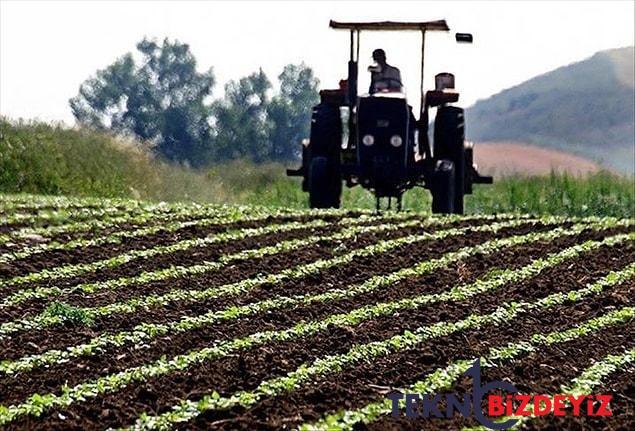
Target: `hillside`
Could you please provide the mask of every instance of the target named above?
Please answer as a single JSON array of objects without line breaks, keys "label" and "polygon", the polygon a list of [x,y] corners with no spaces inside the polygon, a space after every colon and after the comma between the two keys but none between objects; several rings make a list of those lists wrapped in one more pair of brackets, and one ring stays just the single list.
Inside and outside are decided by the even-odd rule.
[{"label": "hillside", "polygon": [[507,141],[522,142],[559,149],[601,162],[607,167],[629,173],[633,172],[635,140],[635,114],[633,62],[634,47],[628,47],[599,52],[586,60],[568,65],[534,78],[477,103],[467,110],[467,128],[468,138],[475,141]]}]

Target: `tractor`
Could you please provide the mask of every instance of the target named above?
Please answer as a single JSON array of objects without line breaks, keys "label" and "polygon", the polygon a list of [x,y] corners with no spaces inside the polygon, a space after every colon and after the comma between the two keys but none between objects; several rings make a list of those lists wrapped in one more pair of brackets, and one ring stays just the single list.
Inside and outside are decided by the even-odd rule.
[{"label": "tractor", "polygon": [[[302,189],[309,194],[310,208],[336,208],[340,207],[343,181],[347,187],[360,186],[374,193],[378,212],[382,198],[388,198],[388,209],[394,197],[398,211],[402,209],[402,197],[404,192],[417,186],[429,189],[432,194],[432,213],[464,214],[464,195],[472,193],[473,184],[492,184],[492,177],[479,175],[473,161],[473,146],[465,141],[464,109],[453,105],[460,97],[454,86],[454,75],[445,72],[435,75],[435,89],[424,93],[424,66],[425,34],[430,31],[448,32],[449,28],[444,20],[426,22],[330,22],[330,28],[350,31],[350,54],[347,79],[341,81],[338,89],[320,91],[320,103],[312,109],[310,137],[302,141],[302,164],[299,169],[287,169],[287,175],[302,177]],[[358,74],[360,35],[361,31],[416,31],[421,33],[421,75],[420,87],[421,101],[418,119],[414,116],[401,87],[392,85],[370,94],[358,95]],[[429,108],[436,108],[432,147],[429,141]],[[471,43],[474,37],[468,33],[455,33],[456,42]]]}]

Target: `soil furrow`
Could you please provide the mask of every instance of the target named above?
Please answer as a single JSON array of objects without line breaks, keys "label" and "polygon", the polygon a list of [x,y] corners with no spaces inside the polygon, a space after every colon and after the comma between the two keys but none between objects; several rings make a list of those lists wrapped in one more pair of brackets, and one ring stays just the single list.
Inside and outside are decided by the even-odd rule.
[{"label": "soil furrow", "polygon": [[[443,306],[433,310],[421,310],[410,315],[400,313],[399,317],[384,318],[372,320],[354,329],[335,329],[325,334],[290,343],[277,343],[217,361],[203,363],[199,367],[161,377],[145,384],[133,385],[116,394],[109,394],[82,404],[69,407],[62,413],[68,417],[98,417],[105,407],[112,415],[100,418],[99,426],[117,426],[133,419],[132,410],[124,406],[143,406],[153,412],[161,412],[179,398],[192,398],[216,388],[220,393],[229,393],[237,390],[254,388],[264,378],[285,374],[301,364],[323,355],[342,353],[355,344],[386,338],[402,331],[441,320],[457,320],[475,310],[475,305],[487,300],[481,297],[474,300],[467,301],[453,310],[445,310]],[[555,274],[550,281],[559,283],[562,290],[579,287],[591,279],[595,279],[608,271],[595,269],[578,274]],[[464,335],[456,335],[436,342],[438,349],[456,348],[456,355],[465,355]],[[535,298],[535,288],[547,282],[542,276],[538,279],[524,284],[524,296]],[[428,353],[420,364],[439,364],[438,358]],[[597,258],[602,262],[595,262],[597,266],[613,266],[614,259],[609,262],[608,255]],[[329,402],[342,407],[343,401],[329,392]],[[493,295],[488,299],[493,309],[501,300],[500,295]],[[623,302],[623,297],[618,300],[607,294],[602,303]],[[598,311],[591,301],[586,301],[588,308],[581,313]],[[565,318],[572,319],[570,307],[561,307]],[[341,382],[348,381],[347,388],[353,387],[345,373],[336,380]],[[316,399],[309,394],[304,401],[307,406],[315,403]],[[302,402],[303,391],[298,392],[296,400],[286,407]],[[532,316],[522,328],[530,327],[532,322],[537,323],[537,316]],[[489,345],[500,340],[501,334],[483,343]],[[363,372],[362,376],[374,371],[385,369],[372,367]],[[56,413],[50,413],[47,417],[55,422]],[[472,339],[477,340],[476,334],[471,334]],[[510,335],[517,338],[517,331]],[[89,422],[84,422],[84,426],[90,426]],[[389,377],[394,373],[388,371]],[[315,408],[323,409],[324,405]],[[238,412],[228,412],[232,415]]]},{"label": "soil furrow", "polygon": [[[0,254],[20,251],[27,247],[40,245],[43,243],[56,243],[63,244],[77,240],[90,240],[99,237],[105,237],[115,233],[140,229],[177,222],[189,222],[209,218],[209,214],[199,213],[192,214],[169,212],[161,214],[155,217],[151,214],[146,214],[145,220],[131,221],[125,221],[128,216],[124,215],[117,217],[108,216],[103,218],[100,222],[99,219],[87,221],[87,224],[93,221],[102,223],[102,226],[92,226],[86,229],[74,230],[48,234],[43,233],[41,234],[35,233],[35,238],[25,238],[18,236],[12,239],[9,244],[4,244],[0,245]],[[37,256],[45,256],[45,253],[50,253],[54,250],[39,253],[27,258],[17,259],[13,261],[16,265],[29,264],[27,261],[35,261]],[[134,220],[134,217],[139,217],[144,216],[141,214],[132,214],[129,220]],[[42,236],[41,240],[38,236]]]},{"label": "soil furrow", "polygon": [[[185,428],[205,428],[204,424],[218,420],[228,420],[220,429],[239,429],[244,424],[261,421],[273,429],[285,422],[289,427],[305,422],[315,421],[328,412],[359,407],[382,398],[380,392],[387,387],[406,387],[413,381],[421,380],[433,370],[455,360],[482,356],[493,346],[525,338],[536,332],[545,332],[569,327],[577,322],[602,315],[613,306],[623,306],[624,295],[633,286],[622,286],[612,292],[604,293],[598,297],[586,299],[579,304],[560,306],[548,311],[536,312],[514,320],[504,327],[488,327],[455,334],[449,337],[432,341],[415,350],[387,356],[334,376],[326,376],[290,395],[267,399],[248,410],[238,407],[226,411],[210,412]],[[170,404],[161,402],[167,397],[159,395],[156,402],[148,405],[156,411],[163,412],[168,410],[168,406],[177,403],[177,397],[170,399]],[[198,385],[187,389],[189,393],[195,393],[200,380],[190,375],[191,380]],[[156,391],[158,386],[146,385],[138,390]],[[625,329],[623,324],[616,332],[624,338]],[[604,306],[597,306],[596,301],[600,301]],[[440,424],[436,424],[432,429],[439,429]],[[484,381],[496,379],[482,377]],[[345,339],[341,333],[340,344]],[[631,299],[627,305],[634,305]],[[182,391],[180,397],[187,396]],[[323,355],[329,351],[324,348]],[[545,362],[534,362],[539,365]],[[236,417],[236,422],[230,419]]]},{"label": "soil furrow", "polygon": [[[190,266],[207,262],[217,261],[221,256],[275,245],[282,241],[313,238],[317,236],[326,236],[335,234],[346,227],[336,224],[332,224],[324,227],[301,229],[249,237],[243,239],[191,249],[186,252],[171,253],[149,259],[136,260],[120,267],[115,267],[98,271],[71,279],[49,281],[50,284],[62,288],[68,288],[80,284],[89,283],[133,277],[142,273],[155,271],[175,266]],[[172,280],[147,283],[148,284],[138,286],[131,282],[129,286],[119,288],[115,291],[106,289],[88,293],[80,290],[68,295],[58,296],[55,300],[71,302],[77,305],[97,306],[138,296],[141,288],[146,292],[159,292],[172,289]],[[224,270],[232,272],[234,277],[241,277],[242,270],[250,272],[249,267],[256,273],[264,269],[252,265],[262,260],[271,261],[267,264],[275,264],[275,260],[289,260],[295,253],[291,251],[229,264],[225,267],[205,274],[224,274]],[[23,313],[26,309],[29,313],[38,312],[49,302],[47,298],[27,300],[21,304],[0,310],[0,323]],[[368,233],[342,241],[324,241],[316,246],[335,244],[344,247],[358,239],[375,238],[381,235],[389,238],[407,232],[424,231],[417,226],[403,231],[387,231],[374,234]],[[180,279],[185,285],[203,276],[193,276]],[[29,289],[33,285],[7,288],[3,290],[18,290]],[[172,255],[178,255],[179,259],[172,259]],[[134,264],[138,264],[139,270],[135,270]],[[270,267],[264,266],[266,272]]]},{"label": "soil furrow", "polygon": [[[147,293],[154,293],[183,288],[194,289],[203,289],[235,282],[262,273],[274,273],[286,268],[349,252],[351,248],[360,248],[375,243],[389,235],[393,237],[403,237],[416,232],[424,232],[420,227],[398,232],[365,234],[334,246],[333,242],[305,249],[237,264],[222,270],[189,279],[175,279],[168,282],[154,283],[106,292],[97,295],[77,294],[65,300],[70,303],[91,306],[119,301],[128,295],[141,296]],[[425,250],[420,250],[421,244],[400,247],[390,252],[370,257],[361,257],[344,266],[331,268],[318,275],[304,277],[299,281],[273,286],[265,285],[255,290],[270,296],[295,294],[294,286],[304,292],[319,293],[345,281],[344,286],[366,280],[370,275],[385,274],[441,255],[464,246],[479,244],[498,235],[502,236],[525,233],[533,227],[523,227],[511,228],[497,234],[478,232],[459,237],[451,237],[436,241],[425,241]],[[92,327],[55,327],[41,331],[30,331],[16,334],[3,342],[0,352],[1,358],[13,358],[29,354],[38,353],[51,348],[58,348],[83,342],[101,333],[132,329],[135,325],[145,322],[164,322],[207,312],[218,306],[241,300],[245,295],[230,298],[228,302],[202,301],[198,303],[171,304],[167,306],[144,309],[131,314],[97,317]],[[25,304],[13,310],[12,318],[20,318],[28,312],[39,311],[46,305],[41,300],[34,308],[27,308]],[[543,226],[533,226],[534,229],[549,229]]]},{"label": "soil furrow", "polygon": [[[535,259],[589,239],[601,239],[602,232],[588,232],[576,237],[565,237],[551,243],[542,243],[513,247],[498,254],[474,257],[452,265],[447,268],[419,278],[405,281],[396,285],[350,299],[325,303],[314,303],[308,306],[272,311],[251,316],[247,319],[222,322],[182,334],[169,334],[144,343],[144,348],[140,350],[133,346],[122,348],[110,347],[100,352],[97,357],[78,358],[61,364],[34,371],[20,377],[21,381],[35,383],[45,381],[48,374],[59,375],[61,379],[71,385],[94,376],[113,373],[128,367],[136,366],[164,355],[171,356],[187,351],[207,346],[212,339],[216,341],[245,336],[265,328],[269,330],[277,330],[289,327],[302,320],[318,320],[331,314],[346,312],[364,305],[385,301],[390,301],[425,294],[434,294],[444,286],[465,284],[472,282],[493,268],[503,268],[516,269],[529,263]],[[8,386],[13,385],[12,378],[0,379],[0,394]],[[243,296],[232,300],[225,300],[225,306],[233,303],[248,304]],[[55,339],[55,334],[49,335],[44,331],[37,336],[39,340],[48,340]],[[346,279],[342,279],[338,287],[343,288],[349,285]],[[595,251],[584,255],[584,259],[593,259]],[[220,304],[211,305],[212,309],[221,309]],[[39,344],[38,340],[30,339],[29,343]]]},{"label": "soil furrow", "polygon": [[[281,241],[308,238],[314,235],[329,235],[337,232],[342,228],[337,225],[330,225],[322,228],[309,228],[249,237],[242,239],[191,249],[186,252],[171,253],[146,259],[136,259],[124,265],[101,269],[89,273],[66,279],[45,281],[6,287],[0,289],[1,294],[0,298],[6,298],[15,292],[32,289],[38,286],[55,286],[61,288],[67,288],[86,283],[98,283],[102,281],[128,277],[133,277],[145,272],[157,271],[172,266],[188,266],[218,260],[221,256],[236,253],[243,250],[254,249],[274,245]],[[4,322],[25,314],[26,309],[30,313],[41,310],[52,301],[48,298],[31,299],[19,305],[7,306],[0,309],[0,322]],[[57,301],[71,300],[77,298],[91,305],[101,305],[100,298],[103,294],[99,292],[92,295],[79,291],[81,293],[73,294],[66,298],[60,296],[53,299]],[[117,290],[117,296],[120,300],[136,295],[136,289],[130,289],[127,294],[125,290]]]}]

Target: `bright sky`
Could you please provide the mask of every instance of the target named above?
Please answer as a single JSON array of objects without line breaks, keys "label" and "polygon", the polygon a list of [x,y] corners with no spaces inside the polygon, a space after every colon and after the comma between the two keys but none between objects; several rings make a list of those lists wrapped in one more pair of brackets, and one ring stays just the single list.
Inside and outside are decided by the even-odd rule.
[{"label": "bright sky", "polygon": [[[67,100],[76,94],[81,82],[125,53],[134,50],[135,44],[144,37],[175,38],[190,45],[201,71],[213,67],[217,78],[216,96],[220,94],[226,80],[243,77],[261,67],[273,81],[285,64],[303,61],[314,69],[324,88],[333,88],[345,75],[348,56],[348,32],[328,29],[328,19],[357,21],[368,20],[447,20],[452,32],[427,35],[426,86],[432,88],[434,74],[444,71],[455,72],[457,88],[462,93],[461,103],[465,106],[534,76],[587,57],[599,50],[634,44],[635,1],[627,1],[453,2],[397,1],[336,2],[202,1],[0,1],[0,115],[74,123]],[[362,33],[360,75],[367,79],[366,67],[371,63],[370,52],[380,46],[386,50],[389,63],[400,67],[411,101],[418,105],[419,43],[418,33]],[[457,45],[452,38],[455,31],[474,33],[474,45]],[[361,81],[360,90],[368,87],[367,81]]]}]

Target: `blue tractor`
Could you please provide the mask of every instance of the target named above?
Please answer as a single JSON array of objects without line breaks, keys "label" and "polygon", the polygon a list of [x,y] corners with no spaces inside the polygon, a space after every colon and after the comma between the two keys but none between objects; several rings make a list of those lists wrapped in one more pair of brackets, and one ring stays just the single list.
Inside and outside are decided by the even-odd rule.
[{"label": "blue tractor", "polygon": [[[492,177],[479,175],[473,163],[473,147],[465,141],[464,110],[452,104],[460,98],[454,87],[454,76],[447,72],[435,76],[435,90],[423,92],[425,34],[429,31],[450,31],[445,20],[428,22],[381,22],[347,23],[331,21],[330,28],[348,30],[350,34],[350,55],[347,79],[342,82],[339,89],[320,91],[320,103],[312,109],[310,138],[302,143],[302,166],[298,169],[286,171],[289,176],[301,176],[303,190],[309,193],[310,208],[339,208],[343,182],[349,187],[359,185],[375,194],[378,211],[382,198],[388,198],[388,208],[394,198],[400,210],[403,192],[417,186],[429,189],[432,195],[432,213],[464,214],[464,194],[471,194],[473,184],[492,184]],[[421,108],[417,120],[399,85],[386,85],[384,89],[365,95],[358,95],[358,72],[360,33],[364,31],[400,31],[404,30],[419,31],[422,37],[421,50]],[[432,106],[437,108],[435,120],[432,147],[428,138],[429,110]],[[472,43],[472,34],[456,33],[456,41]]]}]

